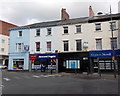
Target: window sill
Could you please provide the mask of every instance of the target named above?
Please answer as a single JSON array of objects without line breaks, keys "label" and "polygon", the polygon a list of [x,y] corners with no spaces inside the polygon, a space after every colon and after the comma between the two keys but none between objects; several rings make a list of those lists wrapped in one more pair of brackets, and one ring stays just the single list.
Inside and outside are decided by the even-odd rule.
[{"label": "window sill", "polygon": [[96,30],[93,32],[102,32],[102,30]]},{"label": "window sill", "polygon": [[78,33],[73,33],[76,34],[82,34],[82,32],[76,32]]},{"label": "window sill", "polygon": [[37,37],[42,37],[40,36],[34,36]]},{"label": "window sill", "polygon": [[17,37],[18,39],[22,39],[24,37]]},{"label": "window sill", "polygon": [[53,36],[51,35],[45,35],[48,36]]},{"label": "window sill", "polygon": [[69,33],[63,33],[65,34],[61,34],[64,35],[69,35]]}]

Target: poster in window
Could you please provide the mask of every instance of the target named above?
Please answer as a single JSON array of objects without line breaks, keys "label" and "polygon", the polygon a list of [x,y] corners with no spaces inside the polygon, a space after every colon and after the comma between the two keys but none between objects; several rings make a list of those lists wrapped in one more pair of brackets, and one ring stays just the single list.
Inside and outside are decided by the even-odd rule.
[{"label": "poster in window", "polygon": [[106,63],[106,69],[111,69],[111,63]]},{"label": "poster in window", "polygon": [[100,69],[105,69],[104,64],[105,63],[99,63]]}]

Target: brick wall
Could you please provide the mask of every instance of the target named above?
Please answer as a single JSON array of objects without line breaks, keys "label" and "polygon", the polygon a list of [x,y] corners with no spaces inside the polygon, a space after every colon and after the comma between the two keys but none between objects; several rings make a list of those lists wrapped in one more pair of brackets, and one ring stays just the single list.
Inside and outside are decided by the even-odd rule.
[{"label": "brick wall", "polygon": [[9,34],[8,29],[11,28],[17,27],[17,26],[3,21],[0,21],[0,34],[9,36]]}]

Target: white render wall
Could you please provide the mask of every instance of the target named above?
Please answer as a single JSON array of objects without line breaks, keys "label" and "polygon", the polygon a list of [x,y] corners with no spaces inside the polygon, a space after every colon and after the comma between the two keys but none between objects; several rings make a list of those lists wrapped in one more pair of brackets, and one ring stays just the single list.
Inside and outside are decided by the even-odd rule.
[{"label": "white render wall", "polygon": [[[34,54],[36,53],[35,50],[35,42],[36,42],[40,41],[41,51],[38,53],[43,53],[47,52],[46,49],[47,49],[46,47],[46,43],[47,41],[51,41],[52,43],[52,52],[55,52],[55,50],[59,50],[59,52],[64,52],[63,49],[63,41],[65,40],[69,40],[69,52],[75,52],[76,50],[76,40],[78,39],[82,39],[82,45],[84,41],[85,42],[88,42],[88,47],[87,51],[92,50],[96,50],[96,40],[94,39],[101,38],[102,38],[102,50],[109,50],[111,49],[110,38],[112,37],[111,35],[110,24],[109,22],[111,21],[107,21],[105,22],[98,22],[96,23],[101,23],[101,31],[95,31],[95,23],[86,23],[70,25],[57,26],[53,27],[49,27],[50,28],[52,28],[52,35],[50,36],[46,36],[47,34],[47,29],[48,27],[44,28],[40,28],[41,30],[41,35],[40,37],[36,37],[35,35],[36,33],[36,29],[30,29],[30,54]],[[83,33],[76,33],[76,25],[81,25],[81,32]],[[64,26],[68,26],[68,34],[63,34],[63,28]],[[114,31],[114,37],[117,37],[118,39],[118,30]],[[116,27],[118,27],[118,20],[116,23]],[[118,46],[120,45],[119,43]]]},{"label": "white render wall", "polygon": [[[1,35],[0,33],[0,55],[8,55],[8,41],[9,37],[5,35]],[[4,52],[1,52],[1,48],[4,48]],[[2,39],[6,41],[3,43],[2,44]]]}]

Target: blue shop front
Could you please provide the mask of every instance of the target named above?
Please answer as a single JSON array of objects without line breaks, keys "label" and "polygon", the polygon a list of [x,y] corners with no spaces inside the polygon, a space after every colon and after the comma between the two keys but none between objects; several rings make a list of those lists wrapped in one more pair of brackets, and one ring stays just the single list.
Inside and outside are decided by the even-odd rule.
[{"label": "blue shop front", "polygon": [[47,72],[51,70],[53,70],[55,72],[59,71],[58,70],[58,55],[55,53],[48,53],[44,54],[30,54],[31,69],[32,70],[40,70],[42,72],[46,72],[47,70]]},{"label": "blue shop front", "polygon": [[112,71],[110,72],[114,71],[114,64],[115,62],[115,67],[116,71],[120,71],[117,69],[120,69],[120,50],[114,50],[114,61],[113,58],[113,54],[112,56],[113,52],[112,50],[101,50],[99,51],[89,51],[89,56],[90,60],[91,70],[92,72],[96,72],[94,71],[98,68],[102,71],[106,72],[110,71],[108,72]]}]

